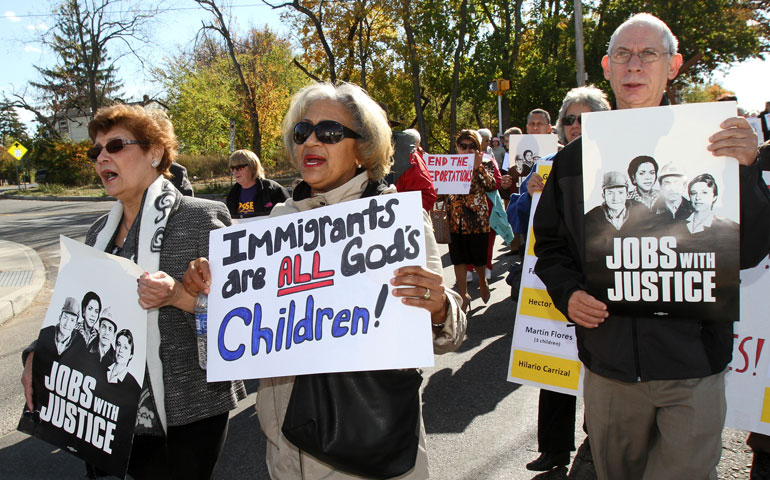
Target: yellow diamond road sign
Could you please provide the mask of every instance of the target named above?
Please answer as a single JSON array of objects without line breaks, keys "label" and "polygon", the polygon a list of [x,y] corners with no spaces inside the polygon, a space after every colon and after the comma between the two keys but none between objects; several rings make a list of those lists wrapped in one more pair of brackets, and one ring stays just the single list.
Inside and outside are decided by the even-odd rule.
[{"label": "yellow diamond road sign", "polygon": [[10,154],[18,160],[20,160],[26,153],[29,150],[25,147],[17,141],[16,141],[7,149]]}]

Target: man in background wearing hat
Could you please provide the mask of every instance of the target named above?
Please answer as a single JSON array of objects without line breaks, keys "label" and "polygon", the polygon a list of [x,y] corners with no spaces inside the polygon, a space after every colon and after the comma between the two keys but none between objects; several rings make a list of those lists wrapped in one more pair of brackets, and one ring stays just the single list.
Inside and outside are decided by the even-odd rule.
[{"label": "man in background wearing hat", "polygon": [[[596,235],[584,221],[583,203],[582,140],[577,138],[556,155],[549,180],[546,184],[534,217],[535,253],[538,258],[534,271],[543,282],[555,306],[576,326],[578,355],[584,367],[583,395],[592,455],[599,479],[716,479],[726,410],[725,376],[733,348],[733,318],[722,322],[705,322],[693,315],[676,318],[619,314],[586,291],[586,240]],[[667,105],[666,82],[676,77],[683,60],[677,49],[677,40],[664,22],[649,14],[637,14],[618,27],[613,34],[601,67],[614,92],[616,110]],[[739,165],[741,191],[729,193],[740,198],[740,259],[742,268],[753,267],[770,252],[770,199],[757,166],[756,136],[746,119],[734,117],[725,120],[709,139],[708,150],[716,156]]]},{"label": "man in background wearing hat", "polygon": [[672,161],[663,166],[659,173],[660,195],[652,207],[652,211],[660,220],[667,219],[660,224],[684,222],[693,212],[692,206],[685,196],[687,178],[682,172]]},{"label": "man in background wearing hat", "polygon": [[67,297],[61,311],[58,324],[43,328],[40,333],[37,345],[37,349],[45,348],[54,359],[75,358],[84,352],[85,348],[85,343],[81,336],[77,334],[75,327],[77,326],[79,313],[78,302],[73,297]]}]

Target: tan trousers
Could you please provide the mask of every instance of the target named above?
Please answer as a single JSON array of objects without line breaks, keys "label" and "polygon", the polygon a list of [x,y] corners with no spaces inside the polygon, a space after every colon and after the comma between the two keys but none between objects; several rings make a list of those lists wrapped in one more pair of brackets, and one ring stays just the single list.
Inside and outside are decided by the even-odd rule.
[{"label": "tan trousers", "polygon": [[585,414],[595,467],[600,480],[685,480],[717,479],[716,467],[721,456],[721,437],[726,411],[724,372],[704,378],[627,383],[600,376],[586,369],[584,384]]}]

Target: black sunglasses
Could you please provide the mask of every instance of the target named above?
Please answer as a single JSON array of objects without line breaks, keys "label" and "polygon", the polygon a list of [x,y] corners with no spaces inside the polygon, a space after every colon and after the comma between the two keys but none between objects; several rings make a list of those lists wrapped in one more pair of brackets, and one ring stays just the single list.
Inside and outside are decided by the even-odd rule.
[{"label": "black sunglasses", "polygon": [[147,142],[143,142],[136,140],[127,140],[118,138],[109,141],[103,147],[100,145],[96,145],[88,149],[86,154],[88,159],[95,162],[100,154],[103,148],[106,149],[108,153],[116,153],[122,150],[127,145],[133,145],[148,146]]},{"label": "black sunglasses", "polygon": [[576,119],[578,123],[582,125],[582,119],[581,115],[566,115],[562,120],[562,124],[566,126],[570,126],[575,123]]},{"label": "black sunglasses", "polygon": [[356,139],[361,138],[361,135],[338,122],[330,120],[323,120],[314,125],[305,121],[298,122],[294,127],[293,139],[296,144],[300,145],[304,143],[310,136],[314,132],[318,140],[325,144],[337,144],[345,138],[351,138]]},{"label": "black sunglasses", "polygon": [[457,146],[462,149],[467,150],[472,149],[476,149],[476,147],[475,143],[469,143],[457,142]]},{"label": "black sunglasses", "polygon": [[239,171],[248,166],[247,164],[242,164],[240,165],[234,165],[230,167],[231,171],[236,172],[234,171]]}]

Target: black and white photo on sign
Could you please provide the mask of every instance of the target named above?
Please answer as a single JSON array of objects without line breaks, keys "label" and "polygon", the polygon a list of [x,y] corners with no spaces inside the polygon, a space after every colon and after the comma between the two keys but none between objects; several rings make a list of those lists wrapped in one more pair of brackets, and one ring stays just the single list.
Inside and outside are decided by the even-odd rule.
[{"label": "black and white photo on sign", "polygon": [[584,114],[582,139],[586,258],[589,291],[603,301],[614,302],[615,309],[647,307],[657,315],[675,315],[691,308],[701,309],[710,317],[733,318],[737,316],[738,262],[736,251],[739,237],[738,163],[733,159],[713,156],[707,149],[709,138],[724,119],[735,115],[735,102],[721,102],[711,104],[687,105]]},{"label": "black and white photo on sign", "polygon": [[82,458],[102,470],[118,476],[124,477],[130,452],[146,358],[146,312],[138,305],[135,280],[142,274],[141,269],[130,261],[109,255],[61,236],[62,258],[55,289],[38,337],[33,358],[33,391],[35,412],[25,412],[19,424],[20,430],[38,437]]},{"label": "black and white photo on sign", "polygon": [[556,135],[548,134],[541,134],[537,135],[529,134],[523,135],[509,135],[509,154],[505,156],[504,164],[502,169],[507,171],[518,180],[514,186],[519,187],[520,181],[528,175],[539,159],[556,152],[558,148],[558,139]]}]

